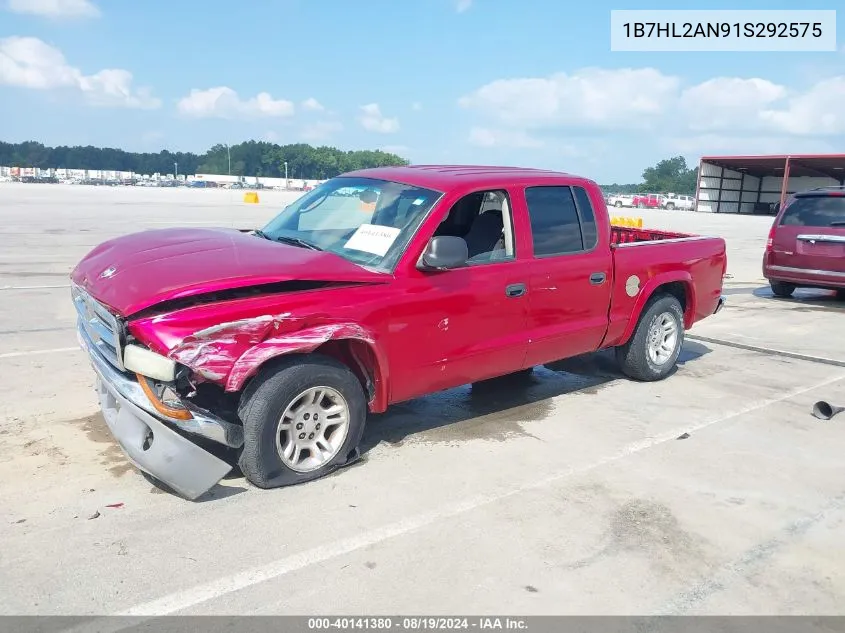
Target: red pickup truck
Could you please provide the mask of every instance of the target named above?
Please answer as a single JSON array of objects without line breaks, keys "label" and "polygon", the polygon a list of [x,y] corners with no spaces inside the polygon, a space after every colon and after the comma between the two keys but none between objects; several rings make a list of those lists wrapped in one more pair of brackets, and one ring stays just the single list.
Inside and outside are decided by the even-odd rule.
[{"label": "red pickup truck", "polygon": [[636,194],[632,201],[632,206],[639,208],[661,208],[666,201],[666,197],[661,194]]},{"label": "red pickup truck", "polygon": [[237,464],[256,487],[272,488],[316,479],[356,460],[368,412],[384,412],[389,405],[445,389],[513,373],[572,356],[612,347],[625,374],[636,380],[661,380],[674,368],[688,327],[722,309],[726,251],[723,239],[611,226],[601,190],[593,181],[568,174],[521,168],[454,166],[413,166],[360,170],[328,180],[289,205],[260,230],[177,228],[145,231],[113,239],[94,248],[72,271],[72,296],[78,312],[78,338],[91,360],[104,419],[132,463],[179,495],[193,500],[211,488]]}]

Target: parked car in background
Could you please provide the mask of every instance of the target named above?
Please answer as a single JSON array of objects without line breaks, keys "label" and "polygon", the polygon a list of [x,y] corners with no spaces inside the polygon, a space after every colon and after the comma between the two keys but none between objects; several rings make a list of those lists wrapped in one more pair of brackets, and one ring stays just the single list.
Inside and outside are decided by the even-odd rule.
[{"label": "parked car in background", "polygon": [[695,200],[694,196],[673,194],[675,193],[668,193],[665,197],[662,203],[662,208],[669,210],[679,209],[680,210],[693,210],[695,207]]},{"label": "parked car in background", "polygon": [[610,196],[609,195],[607,202],[608,206],[612,206],[617,208],[624,207],[630,207],[634,206],[633,204],[634,194],[615,194]]},{"label": "parked car in background", "polygon": [[637,208],[659,208],[662,206],[665,196],[658,194],[645,193],[647,194],[637,194],[633,196],[632,205]]},{"label": "parked car in background", "polygon": [[773,293],[779,297],[790,297],[797,287],[807,287],[837,290],[841,295],[845,294],[845,187],[815,189],[793,194],[778,212],[770,230],[763,260],[763,275],[769,282]]}]

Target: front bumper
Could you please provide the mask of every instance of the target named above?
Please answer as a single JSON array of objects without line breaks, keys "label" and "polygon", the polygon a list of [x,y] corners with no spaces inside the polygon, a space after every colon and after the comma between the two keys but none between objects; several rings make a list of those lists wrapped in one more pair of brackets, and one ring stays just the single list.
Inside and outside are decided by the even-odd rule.
[{"label": "front bumper", "polygon": [[[87,353],[97,377],[96,389],[105,422],[130,462],[138,468],[166,484],[179,494],[190,500],[196,499],[215,485],[232,469],[231,465],[213,455],[171,428],[163,421],[140,405],[149,400],[136,382],[132,381],[118,371],[95,350],[84,330],[81,326],[78,330],[79,343]],[[239,438],[242,444],[242,435],[223,443],[236,446]]]}]

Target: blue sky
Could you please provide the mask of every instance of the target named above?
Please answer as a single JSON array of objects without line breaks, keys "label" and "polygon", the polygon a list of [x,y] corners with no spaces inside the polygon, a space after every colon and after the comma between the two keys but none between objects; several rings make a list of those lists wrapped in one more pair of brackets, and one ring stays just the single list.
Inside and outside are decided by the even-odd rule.
[{"label": "blue sky", "polygon": [[[609,51],[610,9],[642,9],[645,5],[621,0],[571,4],[546,0],[251,0],[179,0],[0,0],[0,139],[7,141],[39,140],[47,144],[89,144],[141,151],[175,150],[203,152],[213,144],[251,139],[333,145],[345,149],[381,148],[396,151],[416,163],[473,163],[536,166],[570,171],[604,182],[636,182],[644,168],[665,157],[681,154],[694,164],[702,154],[845,151],[845,52],[820,53],[637,53]],[[703,8],[788,9],[796,5],[785,1],[710,2]],[[685,3],[652,1],[645,9],[675,9]],[[839,1],[819,0],[813,9],[835,9]],[[845,33],[841,10],[837,31]]]}]

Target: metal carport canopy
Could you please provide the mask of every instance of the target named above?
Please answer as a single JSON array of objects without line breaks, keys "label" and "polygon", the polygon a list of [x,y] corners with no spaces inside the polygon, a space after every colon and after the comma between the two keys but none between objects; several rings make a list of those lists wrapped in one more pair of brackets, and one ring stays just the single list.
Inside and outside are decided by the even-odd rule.
[{"label": "metal carport canopy", "polygon": [[785,155],[729,156],[702,156],[701,161],[713,164],[724,168],[742,172],[758,177],[775,176],[784,176],[784,188],[781,201],[783,203],[787,187],[787,181],[789,177],[820,176],[832,178],[839,181],[841,185],[845,186],[845,154],[797,154]]}]

